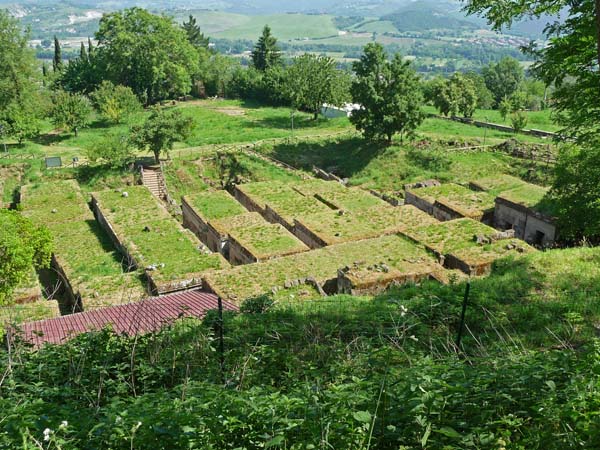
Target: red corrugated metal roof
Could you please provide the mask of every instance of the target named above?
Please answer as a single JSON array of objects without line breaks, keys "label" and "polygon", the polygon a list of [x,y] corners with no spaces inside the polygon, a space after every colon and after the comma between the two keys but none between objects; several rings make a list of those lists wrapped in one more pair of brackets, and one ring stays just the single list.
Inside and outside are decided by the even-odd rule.
[{"label": "red corrugated metal roof", "polygon": [[[118,334],[134,335],[154,331],[183,317],[191,317],[202,318],[208,310],[218,309],[218,300],[215,295],[197,291],[187,291],[144,300],[139,302],[122,305],[35,322],[23,324],[20,328],[22,338],[26,341],[38,346],[48,343],[62,343],[80,334],[90,331],[100,330],[109,325]],[[228,310],[237,310],[237,306],[227,301],[223,301],[223,309]]]}]

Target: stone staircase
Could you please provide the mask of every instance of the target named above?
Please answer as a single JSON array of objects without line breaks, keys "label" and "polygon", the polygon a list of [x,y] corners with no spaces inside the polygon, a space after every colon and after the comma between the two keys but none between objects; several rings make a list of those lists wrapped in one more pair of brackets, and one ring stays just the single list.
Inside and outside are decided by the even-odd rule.
[{"label": "stone staircase", "polygon": [[142,167],[141,172],[143,185],[147,187],[154,196],[161,200],[166,200],[167,196],[167,191],[165,182],[163,176],[162,171],[158,168],[146,167]]}]

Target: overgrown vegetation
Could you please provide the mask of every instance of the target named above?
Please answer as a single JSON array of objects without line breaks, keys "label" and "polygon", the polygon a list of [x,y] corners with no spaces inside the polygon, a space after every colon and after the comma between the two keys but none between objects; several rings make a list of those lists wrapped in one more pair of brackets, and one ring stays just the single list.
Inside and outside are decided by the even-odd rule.
[{"label": "overgrown vegetation", "polygon": [[[317,448],[397,448],[401,446],[433,448],[494,447],[541,447],[551,449],[593,447],[597,434],[593,411],[597,408],[597,358],[594,325],[599,313],[594,297],[598,295],[598,255],[594,249],[562,251],[560,268],[551,254],[534,255],[516,264],[510,260],[500,264],[490,278],[473,281],[466,321],[469,331],[463,339],[464,354],[459,358],[454,349],[464,285],[441,286],[435,283],[400,289],[373,300],[341,297],[293,306],[279,305],[260,314],[225,315],[225,386],[215,349],[214,313],[202,324],[187,321],[157,334],[129,339],[105,332],[83,336],[66,345],[28,353],[11,362],[11,373],[2,385],[2,408],[7,414],[0,437],[3,445],[43,442],[46,427],[50,445],[151,448],[227,448],[250,447],[297,448],[312,444]],[[75,374],[79,381],[65,390],[64,381]]]}]

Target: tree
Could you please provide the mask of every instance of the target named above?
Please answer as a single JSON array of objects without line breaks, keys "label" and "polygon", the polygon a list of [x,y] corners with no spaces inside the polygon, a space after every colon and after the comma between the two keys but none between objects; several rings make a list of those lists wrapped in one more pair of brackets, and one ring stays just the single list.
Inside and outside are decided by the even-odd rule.
[{"label": "tree", "polygon": [[188,41],[187,33],[170,18],[154,15],[141,8],[133,8],[104,15],[100,22],[99,29],[96,35],[98,44],[93,52],[96,72],[101,75],[101,80],[108,80],[115,84],[130,87],[143,103],[152,104],[164,99],[176,97],[190,93],[192,83],[192,76],[198,72],[198,52]]},{"label": "tree", "polygon": [[460,74],[456,73],[450,79],[442,81],[438,81],[434,86],[431,93],[434,106],[445,116],[458,116],[459,113],[466,117],[472,117],[477,105],[477,96],[474,83],[468,78]]},{"label": "tree", "polygon": [[258,70],[264,72],[268,69],[280,64],[281,56],[281,52],[277,44],[277,40],[271,33],[271,28],[266,24],[263,29],[262,34],[259,38],[251,54],[253,66]]},{"label": "tree", "polygon": [[466,8],[469,13],[484,15],[497,31],[510,26],[514,22],[524,18],[539,17],[546,15],[557,18],[562,15],[562,20],[554,20],[545,29],[547,40],[542,47],[531,45],[527,51],[535,57],[536,61],[531,70],[533,74],[544,82],[546,86],[555,85],[556,89],[553,94],[553,107],[558,113],[558,118],[565,128],[561,133],[583,142],[594,139],[600,129],[600,72],[597,68],[600,64],[600,0],[508,0],[500,2],[493,0],[468,0]]},{"label": "tree", "polygon": [[172,149],[175,142],[185,140],[190,135],[193,128],[193,120],[182,115],[181,111],[168,111],[158,107],[154,107],[150,115],[143,125],[138,125],[131,128],[131,143],[141,151],[152,151],[154,155],[156,163],[160,163],[160,157],[161,153],[168,152]]},{"label": "tree", "polygon": [[483,76],[486,86],[493,93],[495,104],[497,107],[503,99],[510,96],[519,89],[524,78],[524,72],[518,61],[513,58],[506,57],[497,63],[491,64],[483,69]]},{"label": "tree", "polygon": [[63,66],[62,55],[61,46],[59,41],[57,37],[55,35],[54,38],[54,50],[53,67],[53,71],[55,72],[59,72],[61,71]]},{"label": "tree", "polygon": [[354,111],[350,117],[350,121],[361,131],[367,139],[385,139],[387,144],[391,145],[394,134],[399,133],[401,137],[414,132],[424,119],[424,115],[421,109],[423,101],[421,90],[420,81],[409,61],[403,61],[400,55],[396,54],[391,61],[387,60],[382,44],[368,43],[359,61],[353,64],[356,77],[351,86],[352,102],[361,105],[359,109]]},{"label": "tree", "polygon": [[33,269],[40,269],[49,267],[52,250],[52,238],[47,228],[34,226],[32,222],[15,211],[0,209],[0,228],[2,232],[0,236],[0,305],[10,304],[11,296],[15,288],[27,278]]},{"label": "tree", "polygon": [[204,50],[201,54],[205,54],[206,58],[201,57],[199,72],[195,78],[202,82],[206,96],[224,96],[229,89],[228,85],[232,80],[235,66],[240,66],[235,59],[221,54],[215,53],[214,54]]},{"label": "tree", "polygon": [[504,121],[505,121],[509,114],[513,112],[513,107],[512,103],[508,97],[505,97],[500,103],[498,106],[498,109],[503,120]]},{"label": "tree", "polygon": [[200,28],[197,24],[196,18],[190,15],[188,21],[183,23],[182,27],[186,33],[188,42],[198,49],[208,49],[210,40],[201,32]]},{"label": "tree", "polygon": [[33,138],[39,134],[41,126],[38,107],[34,103],[34,98],[18,102],[13,102],[0,113],[0,124],[3,130],[3,135],[10,136],[17,139],[18,143],[22,144],[24,140]]},{"label": "tree", "polygon": [[285,87],[286,95],[295,107],[312,113],[316,121],[324,104],[341,105],[347,100],[349,88],[349,77],[344,73],[338,70],[333,59],[325,56],[318,56],[311,54],[305,54],[294,59],[293,63],[287,70]]},{"label": "tree", "polygon": [[222,189],[231,189],[242,182],[243,180],[251,175],[250,171],[242,164],[233,152],[217,152],[216,157],[217,170],[220,183]]},{"label": "tree", "polygon": [[85,44],[82,42],[81,41],[80,49],[80,53],[79,58],[83,61],[88,61],[88,55]]},{"label": "tree", "polygon": [[121,168],[135,161],[135,154],[128,136],[119,133],[114,132],[106,134],[101,140],[95,142],[91,147],[87,149],[86,153],[89,159],[94,162],[98,160],[104,160],[111,168]]},{"label": "tree", "polygon": [[518,110],[513,112],[511,116],[511,125],[515,133],[519,133],[526,127],[528,120],[527,114],[524,111]]},{"label": "tree", "polygon": [[78,130],[89,124],[90,116],[92,109],[89,100],[84,96],[63,91],[59,91],[54,94],[52,107],[50,113],[51,120],[56,127],[65,129],[70,132],[74,132],[76,137],[78,134]]},{"label": "tree", "polygon": [[477,97],[477,108],[482,109],[491,109],[494,105],[494,99],[492,94],[490,90],[486,86],[484,78],[479,74],[475,72],[468,72],[463,75],[467,78],[472,81],[475,88],[476,93]]},{"label": "tree", "polygon": [[9,15],[7,11],[0,8],[0,112],[14,102],[19,103],[27,99],[36,88],[36,71],[34,55],[28,45],[29,35],[22,32],[20,23]]},{"label": "tree", "polygon": [[585,238],[595,244],[600,243],[600,203],[598,199],[598,187],[600,180],[600,139],[582,146],[570,144],[561,147],[555,171],[555,177],[551,193],[551,199],[556,203],[556,213],[558,217],[558,226],[562,239],[570,242],[577,243]]},{"label": "tree", "polygon": [[141,104],[133,92],[129,87],[121,86],[116,86],[109,81],[103,81],[97,89],[91,95],[95,107],[102,116],[109,121],[115,123],[121,123],[123,119],[141,109]]}]

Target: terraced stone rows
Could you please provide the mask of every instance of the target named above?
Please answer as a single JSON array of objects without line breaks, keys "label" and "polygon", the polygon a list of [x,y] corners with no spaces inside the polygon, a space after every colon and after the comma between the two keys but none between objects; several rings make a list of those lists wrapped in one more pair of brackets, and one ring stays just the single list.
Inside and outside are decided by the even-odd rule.
[{"label": "terraced stone rows", "polygon": [[153,293],[160,294],[202,285],[202,277],[209,271],[230,267],[221,254],[208,252],[190,231],[185,229],[173,218],[163,206],[159,204],[148,190],[142,186],[135,186],[123,191],[103,191],[92,194],[92,202],[99,221],[111,236],[114,242],[135,266],[146,273]]},{"label": "terraced stone rows", "polygon": [[184,224],[194,232],[211,250],[220,252],[233,264],[248,264],[276,257],[307,251],[309,249],[291,233],[280,224],[268,223],[258,212],[249,212],[231,196],[225,191],[213,191],[186,196],[182,200],[183,204]]},{"label": "terraced stone rows", "polygon": [[22,187],[21,202],[24,215],[31,218],[34,222],[48,227],[54,238],[55,253],[53,259],[55,268],[61,275],[71,300],[70,308],[77,307],[78,302],[86,310],[93,309],[139,299],[144,296],[145,289],[136,273],[128,273],[122,257],[115,250],[95,219],[76,181],[69,180]]}]

